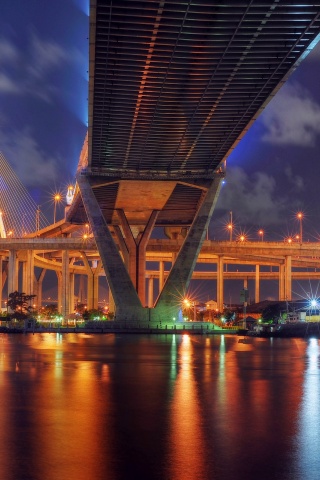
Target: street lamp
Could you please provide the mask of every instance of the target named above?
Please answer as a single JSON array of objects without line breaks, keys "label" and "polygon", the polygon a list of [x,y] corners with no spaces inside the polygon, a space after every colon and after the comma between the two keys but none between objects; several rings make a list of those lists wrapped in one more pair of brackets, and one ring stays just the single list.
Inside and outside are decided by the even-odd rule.
[{"label": "street lamp", "polygon": [[232,242],[233,225],[232,211],[228,212],[230,213],[230,221],[228,225],[227,226],[228,229],[230,234],[230,242]]},{"label": "street lamp", "polygon": [[260,229],[258,232],[259,236],[261,237],[261,241],[263,242],[264,236],[264,230]]},{"label": "street lamp", "polygon": [[54,196],[54,223],[56,223],[56,209],[57,203],[61,201],[61,197],[62,198],[60,193],[56,193]]},{"label": "street lamp", "polygon": [[298,221],[299,219],[300,227],[300,242],[301,244],[303,240],[302,229],[302,222],[303,214],[302,212],[298,212],[297,215]]}]

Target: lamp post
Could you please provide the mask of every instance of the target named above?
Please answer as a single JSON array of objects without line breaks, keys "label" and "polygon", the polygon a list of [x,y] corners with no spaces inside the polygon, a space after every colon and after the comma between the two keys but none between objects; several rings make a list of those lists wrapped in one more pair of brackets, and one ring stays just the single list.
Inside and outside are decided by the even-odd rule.
[{"label": "lamp post", "polygon": [[261,241],[263,242],[264,236],[264,230],[260,229],[258,232],[259,236],[261,237]]},{"label": "lamp post", "polygon": [[233,230],[232,215],[232,211],[230,211],[230,221],[228,225],[227,226],[228,229],[230,234],[230,242],[232,242],[232,234]]},{"label": "lamp post", "polygon": [[61,195],[60,193],[56,193],[54,196],[54,223],[56,223],[56,211],[57,203],[61,201]]},{"label": "lamp post", "polygon": [[301,244],[303,240],[302,229],[302,222],[303,214],[302,212],[298,212],[297,215],[298,221],[299,219],[300,229],[300,242]]}]

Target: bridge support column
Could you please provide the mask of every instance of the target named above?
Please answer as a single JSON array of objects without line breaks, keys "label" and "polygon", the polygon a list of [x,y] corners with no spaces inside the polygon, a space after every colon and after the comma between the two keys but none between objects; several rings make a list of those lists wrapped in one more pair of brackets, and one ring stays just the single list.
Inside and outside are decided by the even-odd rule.
[{"label": "bridge support column", "polygon": [[110,289],[116,305],[116,320],[129,321],[141,321],[147,319],[148,312],[144,309],[126,268],[100,208],[89,181],[88,177],[82,175],[78,175],[77,180],[87,215],[102,262]]},{"label": "bridge support column", "polygon": [[67,251],[63,251],[62,254],[62,285],[61,302],[62,306],[61,311],[63,317],[65,317],[70,313],[69,308],[70,286],[70,282],[69,259],[69,252]]},{"label": "bridge support column", "polygon": [[152,313],[155,319],[173,322],[173,318],[177,318],[181,309],[181,303],[188,288],[197,259],[204,240],[206,236],[206,232],[212,216],[220,190],[222,177],[216,176],[213,180],[200,206],[181,248],[176,260],[169,274],[163,289],[159,296],[155,309]]},{"label": "bridge support column", "polygon": [[3,287],[4,283],[3,278],[4,278],[3,265],[3,258],[0,254],[0,312],[2,311],[2,307],[3,293]]},{"label": "bridge support column", "polygon": [[255,274],[255,303],[259,303],[260,299],[260,265],[256,265]]},{"label": "bridge support column", "polygon": [[292,258],[290,255],[285,257],[285,298],[288,302],[292,300]]},{"label": "bridge support column", "polygon": [[75,297],[74,293],[75,279],[75,275],[72,271],[69,276],[70,287],[69,290],[69,313],[70,313],[74,312],[75,308]]},{"label": "bridge support column", "polygon": [[89,261],[86,256],[84,252],[81,252],[83,261],[87,272],[87,309],[89,310],[94,309],[98,309],[99,287],[99,274],[101,270],[102,266],[102,261],[95,263],[97,264],[90,265]]},{"label": "bridge support column", "polygon": [[280,264],[279,267],[279,299],[280,301],[284,301],[286,299],[285,288],[285,266],[284,264]]},{"label": "bridge support column", "polygon": [[224,284],[223,271],[224,267],[223,258],[220,254],[217,259],[217,307],[219,312],[223,311],[224,288]]},{"label": "bridge support column", "polygon": [[157,211],[153,211],[143,231],[139,232],[137,238],[135,238],[123,210],[118,210],[118,214],[125,236],[124,240],[129,256],[129,263],[128,268],[129,274],[139,296],[142,305],[145,305],[146,301],[146,294],[145,290],[146,278],[145,272],[146,268],[146,247],[154,226],[159,212]]},{"label": "bridge support column", "polygon": [[46,269],[42,269],[39,276],[36,279],[35,294],[36,292],[36,304],[38,305],[38,309],[40,310],[42,306],[42,293],[43,295],[42,288],[43,280],[46,273]]},{"label": "bridge support column", "polygon": [[34,293],[34,254],[33,250],[27,250],[26,253],[26,259],[23,263],[23,272],[22,291],[28,295],[33,295]]},{"label": "bridge support column", "polygon": [[9,251],[8,273],[8,295],[13,292],[18,290],[18,269],[19,265],[18,262],[17,253],[14,249]]},{"label": "bridge support column", "polygon": [[161,292],[163,288],[164,284],[164,261],[161,260],[159,263],[159,292]]},{"label": "bridge support column", "polygon": [[57,278],[57,310],[60,315],[62,311],[62,273],[58,271],[56,272]]},{"label": "bridge support column", "polygon": [[153,277],[149,277],[148,280],[148,304],[149,308],[152,308],[154,303],[154,281]]}]

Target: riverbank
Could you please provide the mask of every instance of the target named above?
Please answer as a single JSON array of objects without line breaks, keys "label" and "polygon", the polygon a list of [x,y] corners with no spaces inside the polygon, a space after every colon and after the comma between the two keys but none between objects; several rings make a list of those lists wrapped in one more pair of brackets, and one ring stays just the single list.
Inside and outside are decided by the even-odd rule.
[{"label": "riverbank", "polygon": [[206,323],[197,324],[193,323],[187,323],[172,325],[154,325],[150,324],[146,325],[140,324],[121,323],[117,324],[116,322],[96,322],[95,324],[82,326],[48,326],[37,325],[26,328],[20,328],[0,327],[0,333],[11,333],[15,334],[22,333],[55,333],[66,334],[70,333],[101,334],[113,333],[120,334],[182,334],[186,333],[196,335],[232,334],[236,335],[238,330],[234,328],[220,328],[215,325]]}]

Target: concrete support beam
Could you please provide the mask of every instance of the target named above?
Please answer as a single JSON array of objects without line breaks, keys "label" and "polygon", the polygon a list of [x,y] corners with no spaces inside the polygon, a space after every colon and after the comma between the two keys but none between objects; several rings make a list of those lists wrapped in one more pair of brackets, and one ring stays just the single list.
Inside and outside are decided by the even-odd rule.
[{"label": "concrete support beam", "polygon": [[256,265],[255,274],[255,303],[258,303],[260,300],[260,266],[258,265]]},{"label": "concrete support beam", "polygon": [[46,273],[46,269],[42,269],[39,276],[36,279],[36,285],[35,289],[36,297],[36,303],[39,309],[41,308],[42,304],[42,286],[44,277]]},{"label": "concrete support beam", "polygon": [[57,304],[57,309],[60,314],[62,313],[62,272],[58,271],[56,272],[57,278],[57,289],[58,293]]},{"label": "concrete support beam", "polygon": [[288,302],[292,300],[292,257],[290,256],[286,256],[285,259],[285,298]]},{"label": "concrete support beam", "polygon": [[161,292],[163,288],[164,284],[164,261],[160,261],[159,264],[159,292]]},{"label": "concrete support beam", "polygon": [[69,252],[67,251],[63,251],[62,254],[62,288],[61,301],[62,305],[61,312],[63,317],[66,317],[70,312],[69,308],[70,286],[70,282],[69,259]]},{"label": "concrete support beam", "polygon": [[23,263],[23,267],[22,290],[25,294],[29,295],[33,295],[34,293],[34,254],[33,250],[27,250],[26,253],[26,259]]},{"label": "concrete support beam", "polygon": [[70,273],[69,278],[70,285],[69,290],[69,313],[73,313],[75,309],[75,297],[74,293],[75,277],[74,273]]},{"label": "concrete support beam", "polygon": [[2,311],[2,307],[3,293],[3,284],[4,286],[3,278],[4,274],[3,269],[3,258],[0,254],[0,312]]},{"label": "concrete support beam", "polygon": [[102,263],[103,262],[99,261],[96,266],[90,264],[88,259],[84,252],[82,252],[82,257],[87,273],[87,309],[89,310],[94,309],[98,309],[99,289],[99,274],[102,268]]},{"label": "concrete support beam", "polygon": [[222,177],[217,176],[213,180],[201,204],[182,246],[175,262],[170,272],[163,289],[156,304],[155,318],[170,321],[174,318],[178,318],[178,314],[181,307],[181,303],[188,288],[195,265],[204,240],[206,236],[206,232],[211,219],[221,186]]},{"label": "concrete support beam", "polygon": [[154,303],[154,281],[153,277],[149,277],[148,280],[148,304],[149,308],[152,308]]},{"label": "concrete support beam", "polygon": [[8,295],[13,292],[18,290],[18,270],[19,264],[16,250],[10,250],[9,252],[8,273]]},{"label": "concrete support beam", "polygon": [[224,267],[223,258],[222,256],[218,256],[217,263],[217,307],[219,312],[223,312],[224,289],[224,282],[223,273]]},{"label": "concrete support beam", "polygon": [[128,272],[123,262],[117,246],[112,236],[95,196],[92,188],[87,177],[79,174],[77,180],[87,215],[103,265],[111,292],[116,304],[116,319],[127,321],[133,320],[138,321],[147,319],[147,313],[142,305]]},{"label": "concrete support beam", "polygon": [[285,266],[284,264],[280,264],[279,267],[279,300],[283,301],[286,299],[285,288]]},{"label": "concrete support beam", "polygon": [[[135,287],[143,306],[146,302],[145,286],[146,280],[145,272],[146,268],[146,248],[156,221],[158,215],[158,211],[153,211],[143,231],[140,232],[139,236],[135,238],[123,210],[118,210],[118,214],[125,237],[124,240],[129,257],[128,264],[128,271],[133,284]],[[117,231],[117,236],[119,235],[119,231]],[[124,250],[123,246],[121,250]]]}]

